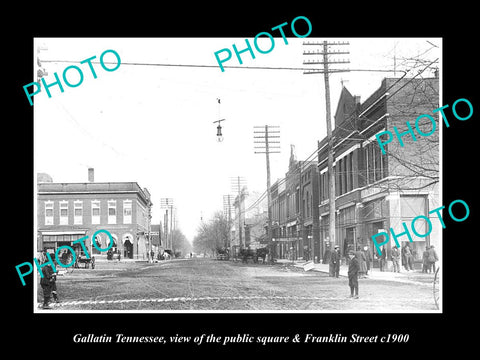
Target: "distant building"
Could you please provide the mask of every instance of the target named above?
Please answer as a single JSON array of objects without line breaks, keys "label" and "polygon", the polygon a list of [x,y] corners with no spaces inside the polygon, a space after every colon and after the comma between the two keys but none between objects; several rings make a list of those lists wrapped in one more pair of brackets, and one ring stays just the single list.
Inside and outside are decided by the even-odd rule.
[{"label": "distant building", "polygon": [[[37,226],[38,234],[37,251],[45,248],[51,252],[55,252],[57,248],[63,245],[71,246],[75,240],[87,236],[85,244],[90,254],[101,254],[92,244],[91,237],[96,231],[101,229],[109,231],[114,239],[113,250],[120,253],[123,258],[138,259],[146,258],[146,254],[150,247],[148,236],[150,228],[151,208],[152,204],[148,190],[139,186],[136,182],[93,182],[93,169],[89,169],[89,183],[68,183],[38,182],[37,187]],[[97,238],[97,244],[102,248],[106,248],[110,242],[106,233],[98,233]],[[80,245],[76,243],[76,251],[80,251]]]},{"label": "distant building", "polygon": [[162,224],[151,224],[150,227],[150,239],[152,243],[152,248],[156,255],[158,252],[163,253],[164,246],[163,248],[162,245],[162,234],[163,236],[162,229]]},{"label": "distant building", "polygon": [[280,258],[298,258],[319,259],[320,254],[318,202],[319,197],[318,190],[318,174],[316,161],[298,161],[292,144],[288,170],[283,179],[277,180],[271,187],[272,238],[275,248],[276,256]]}]

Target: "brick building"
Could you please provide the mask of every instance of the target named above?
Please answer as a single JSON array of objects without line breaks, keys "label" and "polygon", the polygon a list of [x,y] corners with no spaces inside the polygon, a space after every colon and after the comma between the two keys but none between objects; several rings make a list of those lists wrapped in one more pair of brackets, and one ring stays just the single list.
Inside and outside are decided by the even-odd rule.
[{"label": "brick building", "polygon": [[[382,229],[387,230],[393,228],[397,234],[404,231],[402,225],[403,221],[409,226],[412,219],[421,214],[431,218],[433,225],[437,223],[429,211],[441,206],[439,190],[439,117],[435,116],[437,131],[427,138],[418,136],[415,142],[411,133],[407,133],[406,121],[414,124],[417,117],[424,114],[432,114],[433,110],[439,107],[438,78],[385,78],[377,91],[362,103],[344,87],[341,94],[335,114],[334,145],[334,162],[336,197],[336,232],[335,243],[339,245],[343,255],[349,246],[368,245],[373,256],[374,247],[370,237]],[[327,147],[327,137],[318,143],[318,168],[320,176],[320,202],[319,206],[320,224],[320,234],[323,249],[330,242],[328,238],[329,230]],[[411,246],[416,260],[420,261],[425,245],[436,244],[437,252],[441,241],[441,228],[433,226],[432,233],[425,237],[417,237],[412,233],[413,242]],[[386,154],[382,153],[375,135],[386,130],[395,134],[394,126],[402,136],[403,147],[396,137],[386,147]],[[419,221],[416,225],[417,232],[424,235],[427,231],[426,224]],[[427,121],[420,125],[426,134],[432,129],[432,124]],[[398,239],[402,247],[409,241],[406,235]],[[393,242],[392,238],[386,247],[388,256]]]},{"label": "brick building", "polygon": [[[146,253],[150,248],[148,236],[150,223],[152,202],[148,190],[139,186],[136,182],[93,182],[93,169],[89,169],[89,183],[71,183],[37,182],[37,251],[45,248],[54,253],[58,247],[65,245],[71,246],[76,239],[88,236],[88,240],[84,242],[90,254],[101,254],[93,245],[91,237],[98,230],[108,230],[114,239],[113,250],[120,253],[123,258],[138,259],[146,258]],[[97,244],[102,248],[106,248],[110,242],[106,233],[98,233],[97,238]],[[76,251],[80,251],[80,245],[76,244]]]},{"label": "brick building", "polygon": [[316,161],[297,161],[294,151],[294,147],[292,144],[288,170],[283,179],[277,180],[271,187],[272,238],[274,239],[276,254],[279,258],[293,257],[294,259],[305,258],[313,259],[315,256],[320,257],[318,202],[318,174]]}]

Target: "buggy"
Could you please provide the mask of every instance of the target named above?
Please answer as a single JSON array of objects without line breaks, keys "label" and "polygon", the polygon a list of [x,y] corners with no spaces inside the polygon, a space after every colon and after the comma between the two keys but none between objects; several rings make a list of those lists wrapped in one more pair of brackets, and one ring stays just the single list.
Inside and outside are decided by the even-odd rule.
[{"label": "buggy", "polygon": [[75,268],[79,268],[80,266],[80,264],[84,264],[84,268],[87,269],[91,266],[93,270],[95,267],[95,258],[93,255],[88,258],[87,257],[83,250],[82,249],[77,253],[76,260],[74,266]]}]

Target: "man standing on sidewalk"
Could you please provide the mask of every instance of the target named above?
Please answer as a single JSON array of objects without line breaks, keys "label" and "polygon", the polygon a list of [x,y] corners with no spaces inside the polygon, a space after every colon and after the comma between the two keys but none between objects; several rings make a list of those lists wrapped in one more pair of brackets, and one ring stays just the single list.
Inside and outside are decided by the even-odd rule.
[{"label": "man standing on sidewalk", "polygon": [[405,268],[407,271],[412,270],[413,272],[413,257],[412,252],[408,243],[407,243],[404,248],[405,262]]},{"label": "man standing on sidewalk", "polygon": [[339,247],[337,244],[334,248],[334,250],[331,255],[330,260],[331,267],[332,269],[332,274],[329,276],[333,276],[337,278],[339,277],[340,265],[341,258],[340,255]]},{"label": "man standing on sidewalk", "polygon": [[396,272],[400,272],[400,265],[399,263],[400,253],[396,245],[392,248],[392,250],[391,254],[393,265],[393,271]]},{"label": "man standing on sidewalk", "polygon": [[429,249],[427,250],[428,254],[427,260],[428,262],[427,268],[430,273],[433,269],[433,273],[435,273],[436,269],[435,264],[439,259],[434,247],[434,245],[431,245]]}]

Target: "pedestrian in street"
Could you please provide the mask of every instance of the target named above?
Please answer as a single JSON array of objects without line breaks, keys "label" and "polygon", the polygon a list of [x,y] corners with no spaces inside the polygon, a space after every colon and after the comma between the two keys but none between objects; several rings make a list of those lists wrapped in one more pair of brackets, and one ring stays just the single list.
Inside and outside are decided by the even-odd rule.
[{"label": "pedestrian in street", "polygon": [[357,249],[355,255],[359,264],[359,268],[358,277],[361,278],[365,278],[366,276],[367,269],[366,262],[366,258],[364,253],[361,249],[361,246],[359,245],[358,244]]},{"label": "pedestrian in street", "polygon": [[43,309],[50,309],[49,303],[52,296],[55,302],[59,302],[57,294],[56,281],[56,275],[53,270],[50,264],[42,268],[43,278],[39,281],[43,291],[44,300],[43,305]]},{"label": "pedestrian in street", "polygon": [[405,269],[408,271],[413,271],[413,258],[412,251],[410,248],[409,244],[407,243],[404,248],[405,260]]},{"label": "pedestrian in street", "polygon": [[331,255],[330,260],[330,266],[332,269],[330,276],[338,278],[339,277],[340,263],[341,260],[339,247],[337,244],[334,248],[334,250]]},{"label": "pedestrian in street", "polygon": [[429,246],[426,246],[426,247],[422,255],[422,273],[428,273],[430,269],[428,268],[430,267],[429,260]]},{"label": "pedestrian in street", "polygon": [[434,245],[431,245],[428,251],[428,267],[429,271],[433,271],[435,274],[436,269],[435,264],[439,259],[434,247]]},{"label": "pedestrian in street", "polygon": [[304,249],[304,259],[305,261],[309,261],[310,259],[310,252],[307,246],[305,244]]},{"label": "pedestrian in street", "polygon": [[154,261],[154,253],[153,248],[150,253],[151,255],[152,264]]},{"label": "pedestrian in street", "polygon": [[350,297],[352,297],[358,299],[359,295],[357,294],[359,293],[358,276],[360,268],[359,262],[356,256],[358,254],[351,250],[349,253],[350,263],[349,261],[348,275],[350,291]]},{"label": "pedestrian in street", "polygon": [[399,261],[400,255],[400,251],[399,251],[397,246],[395,245],[392,249],[391,255],[393,264],[393,271],[396,272],[400,272],[400,266]]}]

